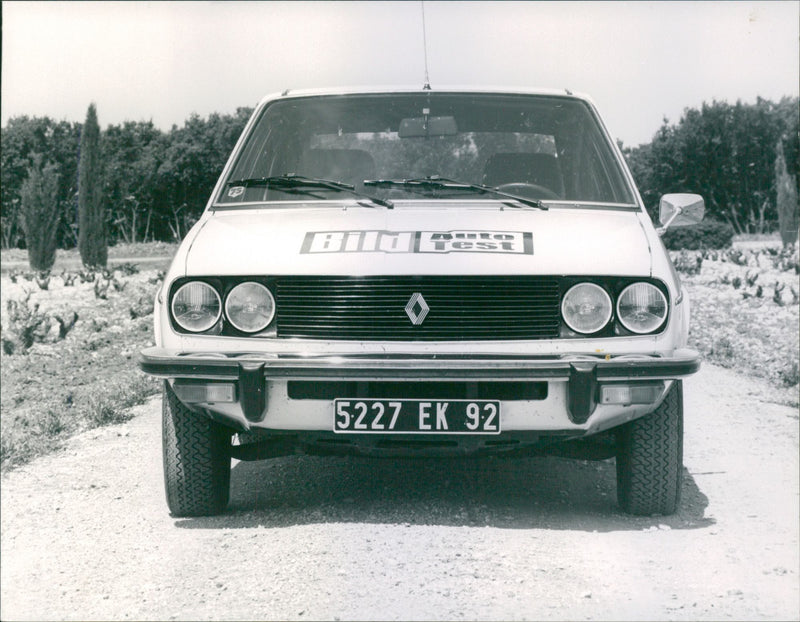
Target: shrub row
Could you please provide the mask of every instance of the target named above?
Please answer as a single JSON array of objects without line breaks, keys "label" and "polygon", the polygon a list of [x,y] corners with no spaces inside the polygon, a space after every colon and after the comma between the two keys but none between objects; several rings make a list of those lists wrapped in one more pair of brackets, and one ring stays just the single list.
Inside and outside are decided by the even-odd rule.
[{"label": "shrub row", "polygon": [[708,220],[692,226],[671,228],[667,231],[662,238],[668,250],[679,250],[724,249],[731,246],[734,235],[734,228],[729,224],[712,220]]}]

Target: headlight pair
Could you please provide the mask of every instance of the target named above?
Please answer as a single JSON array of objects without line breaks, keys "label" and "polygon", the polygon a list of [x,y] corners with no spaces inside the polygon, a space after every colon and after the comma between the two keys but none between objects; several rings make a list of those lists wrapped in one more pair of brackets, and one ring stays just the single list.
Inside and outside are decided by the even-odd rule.
[{"label": "headlight pair", "polygon": [[[220,319],[223,307],[221,297],[214,287],[203,281],[191,281],[181,286],[174,294],[171,304],[171,311],[176,323],[186,331],[197,333],[206,331],[213,327]],[[232,288],[225,298],[224,310],[226,318],[234,328],[242,332],[253,333],[261,331],[271,323],[275,312],[275,300],[269,289],[257,282],[249,281],[238,284]]]},{"label": "headlight pair", "polygon": [[[658,287],[646,282],[636,282],[624,288],[617,298],[616,306],[617,318],[626,329],[635,334],[644,334],[653,332],[662,326],[667,317],[668,307],[666,296]],[[575,285],[566,292],[561,305],[562,317],[569,328],[581,334],[590,334],[598,332],[606,326],[612,317],[613,305],[611,297],[604,288],[594,283],[585,282]]]}]

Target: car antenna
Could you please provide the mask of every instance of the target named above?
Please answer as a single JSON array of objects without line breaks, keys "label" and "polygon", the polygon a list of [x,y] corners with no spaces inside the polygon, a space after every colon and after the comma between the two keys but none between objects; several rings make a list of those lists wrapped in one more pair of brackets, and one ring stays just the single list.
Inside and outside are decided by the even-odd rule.
[{"label": "car antenna", "polygon": [[424,54],[425,76],[425,82],[422,90],[431,90],[428,67],[427,43],[426,30],[425,19],[424,0],[421,0],[422,21],[423,35],[423,48]]}]

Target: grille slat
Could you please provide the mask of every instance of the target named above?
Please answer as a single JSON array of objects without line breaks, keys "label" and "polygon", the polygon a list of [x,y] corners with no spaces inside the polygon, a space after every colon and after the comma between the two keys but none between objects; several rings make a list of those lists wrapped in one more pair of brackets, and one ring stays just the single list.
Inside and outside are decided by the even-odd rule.
[{"label": "grille slat", "polygon": [[[423,276],[419,277],[282,277],[275,282],[278,337],[344,340],[400,340],[404,341],[526,339],[556,338],[559,333],[559,280],[554,277]],[[419,292],[430,309],[421,325],[414,325],[404,310],[412,295]]]},{"label": "grille slat", "polygon": [[[386,306],[363,307],[355,308],[338,305],[334,308],[326,306],[327,312],[316,312],[310,308],[301,309],[284,307],[283,312],[290,313],[293,317],[318,318],[331,317],[340,318],[346,312],[349,322],[361,316],[376,321],[380,321],[389,317],[374,317],[376,311],[386,311]],[[503,316],[518,319],[520,311],[529,316],[542,315],[546,317],[549,310],[543,307],[523,306],[517,307],[504,307],[493,310],[492,318]],[[467,308],[456,311],[444,310],[439,308],[434,317],[462,317],[472,315],[478,315],[482,318],[486,309],[480,308]],[[400,301],[393,307],[399,307],[401,314],[393,313],[399,317],[407,319],[404,313],[405,301]],[[429,300],[429,305],[434,309],[435,302]],[[324,301],[320,301],[319,305],[324,305]]]}]

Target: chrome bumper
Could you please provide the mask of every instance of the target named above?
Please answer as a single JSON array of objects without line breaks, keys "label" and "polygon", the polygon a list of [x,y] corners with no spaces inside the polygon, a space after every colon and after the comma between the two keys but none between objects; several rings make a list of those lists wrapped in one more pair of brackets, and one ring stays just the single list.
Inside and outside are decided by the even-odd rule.
[{"label": "chrome bumper", "polygon": [[561,357],[542,357],[495,355],[429,356],[373,355],[310,356],[255,353],[196,353],[186,354],[153,346],[141,352],[139,366],[145,373],[162,378],[220,381],[238,382],[241,406],[248,421],[259,421],[263,416],[266,399],[266,382],[277,380],[354,380],[437,381],[452,380],[475,381],[568,381],[568,403],[569,417],[573,423],[585,423],[595,409],[598,383],[619,381],[672,380],[688,376],[699,370],[700,362],[698,352],[688,349],[675,350],[670,356],[647,355],[607,356],[565,355]]},{"label": "chrome bumper", "polygon": [[601,356],[567,355],[560,357],[534,357],[501,355],[471,356],[395,356],[355,355],[333,356],[268,355],[261,353],[227,354],[197,353],[186,354],[152,346],[142,351],[139,360],[140,369],[147,374],[165,378],[198,378],[220,380],[238,379],[241,369],[260,368],[265,377],[276,379],[338,379],[349,378],[367,380],[450,380],[454,379],[477,380],[568,380],[577,371],[595,370],[597,380],[674,379],[688,376],[698,371],[700,364],[699,353],[690,349],[675,350],[672,356],[640,355],[605,357]]}]

